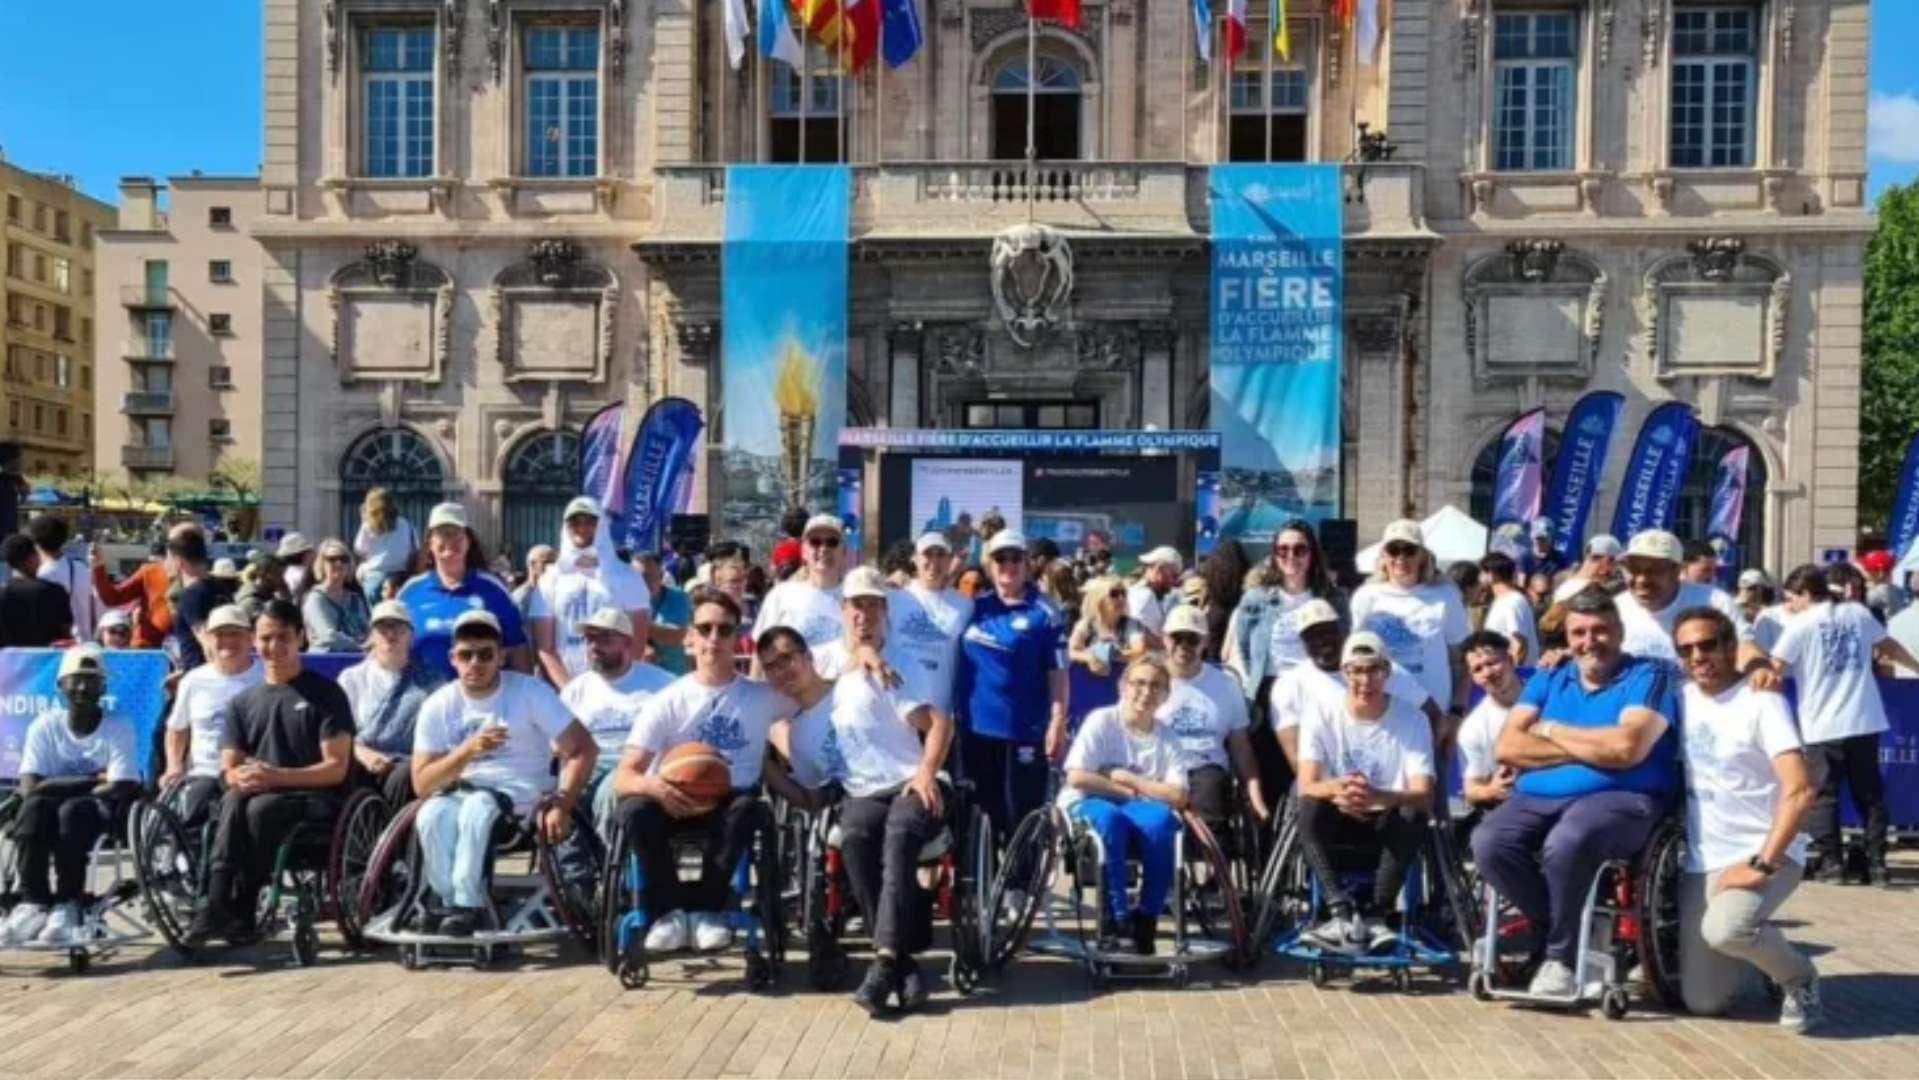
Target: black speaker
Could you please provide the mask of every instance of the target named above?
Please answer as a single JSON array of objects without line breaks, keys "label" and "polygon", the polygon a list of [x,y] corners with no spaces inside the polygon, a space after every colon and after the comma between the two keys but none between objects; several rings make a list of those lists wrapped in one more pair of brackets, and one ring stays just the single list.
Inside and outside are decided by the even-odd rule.
[{"label": "black speaker", "polygon": [[1358,533],[1356,519],[1326,519],[1320,522],[1318,529],[1319,540],[1327,561],[1328,567],[1335,577],[1343,579],[1356,573],[1355,560],[1358,549]]}]

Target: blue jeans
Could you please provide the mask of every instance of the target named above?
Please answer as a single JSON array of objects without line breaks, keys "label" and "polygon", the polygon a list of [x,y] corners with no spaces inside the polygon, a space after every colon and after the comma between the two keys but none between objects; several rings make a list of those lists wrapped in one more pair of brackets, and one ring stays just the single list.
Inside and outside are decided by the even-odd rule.
[{"label": "blue jeans", "polygon": [[1120,804],[1098,796],[1089,796],[1074,804],[1070,812],[1097,833],[1103,845],[1107,916],[1116,922],[1127,918],[1128,858],[1138,858],[1143,870],[1137,905],[1132,910],[1157,918],[1163,912],[1175,869],[1176,844],[1183,827],[1180,819],[1170,806],[1152,799],[1136,798]]}]

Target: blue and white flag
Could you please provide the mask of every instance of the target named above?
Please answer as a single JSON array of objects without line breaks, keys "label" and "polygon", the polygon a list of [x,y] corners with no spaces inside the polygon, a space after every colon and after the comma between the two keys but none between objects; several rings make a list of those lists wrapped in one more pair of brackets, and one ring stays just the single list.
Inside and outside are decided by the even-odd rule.
[{"label": "blue and white flag", "polygon": [[1545,409],[1537,408],[1521,415],[1510,424],[1500,440],[1491,519],[1488,524],[1496,531],[1500,525],[1513,524],[1527,526],[1539,516],[1542,494],[1543,448]]},{"label": "blue and white flag", "polygon": [[580,492],[599,501],[616,535],[621,535],[627,508],[624,501],[624,486],[619,482],[624,472],[625,458],[621,438],[625,406],[618,403],[601,408],[584,426],[579,444],[579,460]]},{"label": "blue and white flag", "polygon": [[613,534],[615,545],[637,551],[658,550],[679,489],[684,486],[684,475],[698,449],[704,424],[698,407],[684,398],[668,397],[656,401],[642,418],[629,454],[622,487],[627,511],[621,529]]},{"label": "blue and white flag", "polygon": [[1919,432],[1909,442],[1902,466],[1891,517],[1887,527],[1888,549],[1901,556],[1909,552],[1915,539],[1919,537]]},{"label": "blue and white flag", "polygon": [[1746,446],[1736,446],[1726,452],[1716,467],[1707,530],[1707,538],[1718,539],[1734,545],[1739,538],[1748,488],[1750,448]]},{"label": "blue and white flag", "polygon": [[1198,55],[1202,62],[1210,64],[1212,57],[1212,14],[1209,0],[1193,0],[1193,14]]},{"label": "blue and white flag", "polygon": [[758,51],[764,56],[780,60],[795,68],[801,67],[804,62],[804,54],[794,27],[786,0],[757,0]]},{"label": "blue and white flag", "polygon": [[1545,499],[1543,515],[1553,522],[1553,546],[1560,565],[1576,565],[1583,549],[1586,525],[1606,464],[1613,433],[1624,402],[1623,394],[1611,391],[1593,391],[1581,397],[1570,412]]},{"label": "blue and white flag", "polygon": [[889,67],[898,68],[910,61],[922,47],[924,38],[919,8],[919,0],[883,0],[882,13],[882,49],[885,61]]},{"label": "blue and white flag", "polygon": [[1654,408],[1641,427],[1620,490],[1613,520],[1613,535],[1626,543],[1636,533],[1649,529],[1672,530],[1676,518],[1678,499],[1691,465],[1700,425],[1691,405],[1681,402],[1669,402]]}]

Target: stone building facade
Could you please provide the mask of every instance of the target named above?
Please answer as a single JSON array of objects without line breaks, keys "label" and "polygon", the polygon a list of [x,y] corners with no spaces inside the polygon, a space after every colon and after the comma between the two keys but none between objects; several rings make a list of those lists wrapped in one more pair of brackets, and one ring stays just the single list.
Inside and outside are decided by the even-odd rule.
[{"label": "stone building facade", "polygon": [[[727,162],[836,158],[853,164],[849,423],[1207,427],[1207,165],[1233,159],[1346,162],[1343,510],[1371,534],[1390,518],[1484,497],[1488,446],[1514,412],[1543,402],[1556,422],[1585,389],[1622,389],[1629,402],[1609,476],[1615,485],[1637,420],[1664,399],[1693,402],[1708,425],[1705,452],[1749,442],[1763,477],[1747,517],[1747,546],[1775,566],[1851,541],[1855,524],[1861,246],[1872,221],[1864,202],[1867,0],[1396,0],[1380,51],[1368,55],[1318,0],[1292,0],[1290,59],[1269,55],[1266,3],[1252,0],[1251,53],[1233,70],[1198,62],[1186,0],[1088,0],[1079,30],[1042,26],[1033,51],[1038,169],[1023,165],[1029,46],[1020,7],[1005,0],[922,0],[927,47],[908,65],[841,80],[817,49],[801,72],[754,56],[729,66],[720,5],[675,0],[267,0],[263,194],[266,522],[316,532],[343,530],[365,485],[401,482],[417,507],[444,492],[473,504],[485,534],[515,544],[550,530],[574,431],[602,403],[678,394],[702,403],[719,437],[719,249]],[[988,259],[995,236],[1030,220],[1071,243],[1075,286],[1062,323],[1032,349],[1015,343],[993,301]],[[1615,496],[1608,485],[1594,515],[1603,524]]]}]

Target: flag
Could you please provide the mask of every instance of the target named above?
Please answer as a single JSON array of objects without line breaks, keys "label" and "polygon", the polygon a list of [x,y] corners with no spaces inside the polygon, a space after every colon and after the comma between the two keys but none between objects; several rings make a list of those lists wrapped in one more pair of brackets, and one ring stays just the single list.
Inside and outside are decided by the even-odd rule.
[{"label": "flag", "polygon": [[1544,409],[1538,408],[1521,415],[1510,424],[1500,441],[1494,492],[1494,504],[1490,524],[1494,528],[1505,524],[1528,525],[1540,514],[1543,465]]},{"label": "flag", "polygon": [[1592,391],[1581,397],[1569,412],[1545,501],[1544,514],[1554,522],[1554,550],[1562,565],[1576,565],[1582,553],[1587,520],[1603,475],[1615,426],[1625,397],[1614,391]]},{"label": "flag", "polygon": [[1334,22],[1343,27],[1352,25],[1355,15],[1355,0],[1330,0],[1329,13]]},{"label": "flag", "polygon": [[794,68],[803,67],[804,57],[787,4],[787,0],[756,0],[758,17],[758,41],[760,54],[782,61]]},{"label": "flag", "polygon": [[746,0],[725,0],[725,36],[730,66],[737,71],[742,65],[746,49],[746,40],[749,33]]},{"label": "flag", "polygon": [[1380,0],[1358,0],[1357,25],[1356,33],[1357,53],[1360,63],[1376,64],[1380,37]]},{"label": "flag", "polygon": [[1081,0],[1028,0],[1030,18],[1036,20],[1046,19],[1058,22],[1072,29],[1078,29],[1081,25]]},{"label": "flag", "polygon": [[1750,448],[1746,446],[1737,446],[1725,452],[1716,468],[1707,531],[1708,538],[1722,539],[1729,543],[1736,543],[1739,536],[1746,499]]},{"label": "flag", "polygon": [[842,23],[850,39],[844,44],[843,65],[849,72],[859,73],[878,54],[882,28],[882,0],[848,0],[842,15]]},{"label": "flag", "polygon": [[1645,529],[1671,530],[1676,516],[1680,494],[1690,469],[1700,425],[1692,407],[1682,402],[1667,402],[1654,408],[1643,423],[1623,477],[1614,516],[1612,534],[1624,542]]},{"label": "flag", "polygon": [[919,11],[918,0],[883,0],[882,11],[883,22],[882,47],[886,63],[891,67],[898,68],[912,59],[922,46],[924,38]]},{"label": "flag", "polygon": [[1199,59],[1203,62],[1210,64],[1212,57],[1211,49],[1212,37],[1211,31],[1212,13],[1209,0],[1193,0],[1193,12]]},{"label": "flag", "polygon": [[1224,24],[1224,41],[1226,62],[1229,67],[1235,64],[1244,54],[1246,43],[1247,0],[1228,0]]},{"label": "flag", "polygon": [[1908,443],[1896,492],[1892,515],[1887,527],[1888,548],[1897,554],[1903,555],[1913,548],[1915,539],[1919,539],[1919,433],[1915,433]]},{"label": "flag", "polygon": [[1274,19],[1276,24],[1274,42],[1274,50],[1280,58],[1290,64],[1291,59],[1290,34],[1286,0],[1273,0]]}]

